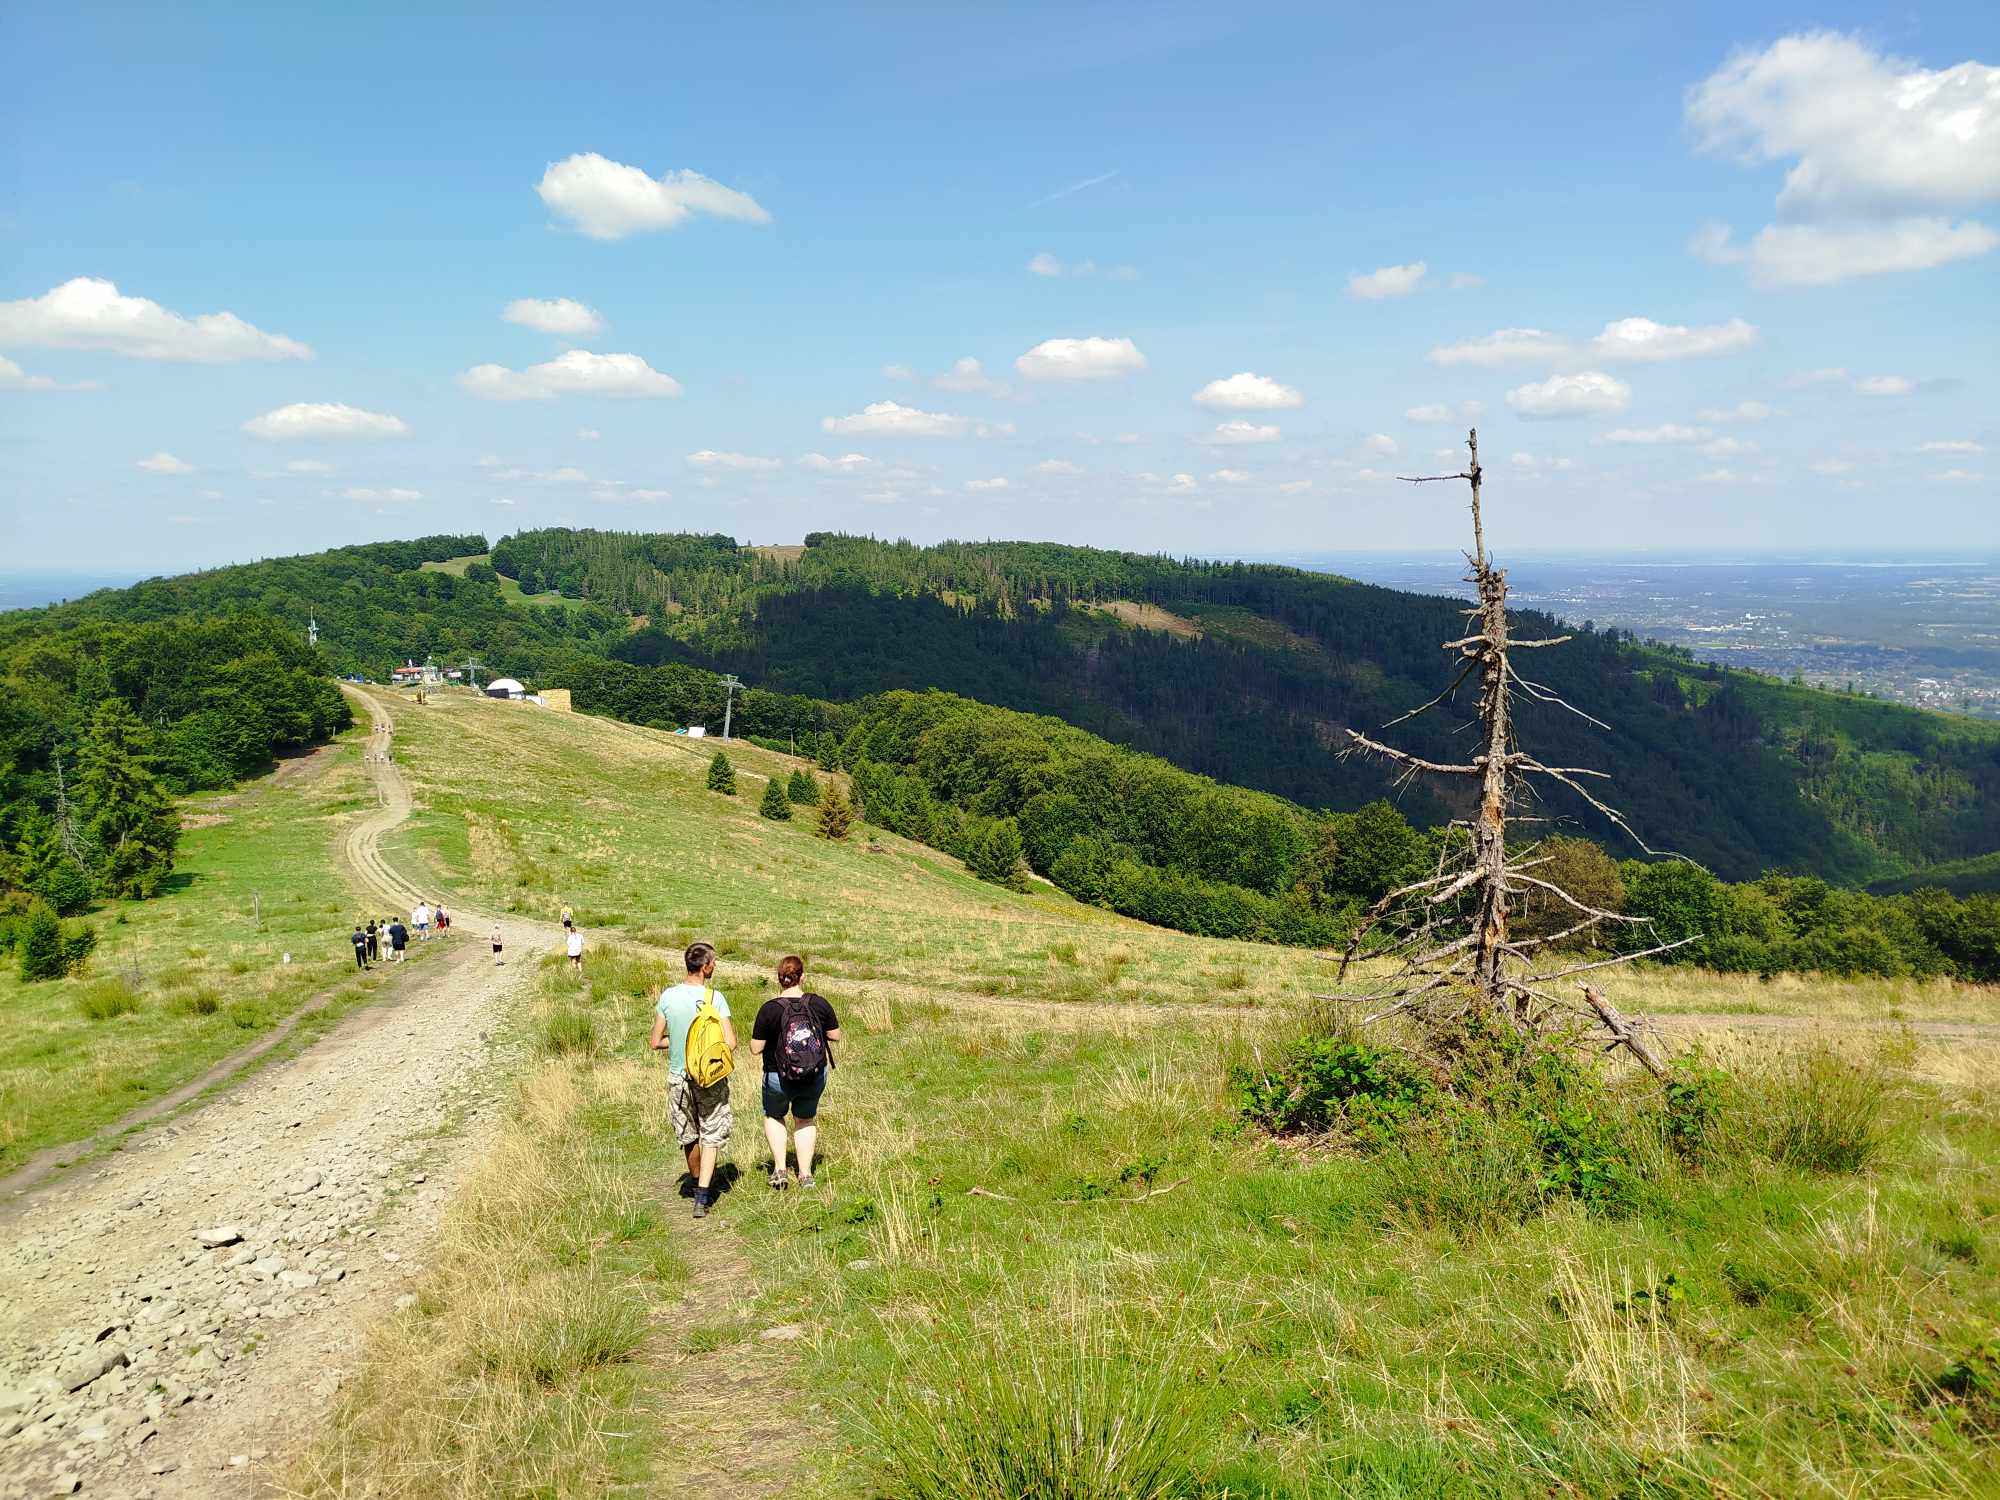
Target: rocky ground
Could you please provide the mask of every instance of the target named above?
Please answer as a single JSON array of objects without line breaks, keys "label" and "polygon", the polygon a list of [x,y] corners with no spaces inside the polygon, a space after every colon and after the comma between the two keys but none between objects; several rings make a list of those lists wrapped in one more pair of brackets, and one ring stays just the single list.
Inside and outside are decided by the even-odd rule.
[{"label": "rocky ground", "polygon": [[[192,1114],[156,1126],[125,1148],[0,1209],[0,1500],[82,1492],[153,1500],[254,1494],[260,1466],[323,1414],[374,1319],[392,1314],[421,1268],[440,1213],[509,1093],[501,1026],[549,935],[519,921],[505,924],[509,965],[494,967],[486,941],[491,926],[466,911],[443,959],[414,968],[309,1051],[260,1073]],[[349,828],[340,854],[356,881],[407,908],[412,894],[381,855],[380,837],[407,817],[410,801],[392,764],[375,755],[370,749],[381,805]]]}]

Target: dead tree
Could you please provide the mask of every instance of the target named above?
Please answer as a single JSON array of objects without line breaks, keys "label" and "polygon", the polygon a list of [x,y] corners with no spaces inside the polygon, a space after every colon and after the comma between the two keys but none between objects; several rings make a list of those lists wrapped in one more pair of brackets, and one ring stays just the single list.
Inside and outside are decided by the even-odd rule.
[{"label": "dead tree", "polygon": [[[1652,854],[1621,814],[1584,784],[1607,774],[1587,767],[1549,765],[1518,746],[1513,715],[1514,694],[1561,708],[1604,730],[1610,727],[1516,670],[1511,653],[1560,646],[1571,636],[1520,640],[1509,637],[1506,572],[1494,566],[1484,544],[1477,434],[1468,432],[1469,466],[1457,474],[1408,477],[1410,483],[1462,480],[1469,484],[1473,540],[1467,580],[1476,589],[1468,633],[1443,645],[1457,657],[1457,672],[1441,694],[1383,726],[1387,729],[1449,703],[1476,676],[1480,751],[1459,764],[1425,760],[1350,728],[1346,754],[1365,753],[1398,767],[1398,786],[1422,774],[1477,782],[1477,809],[1472,819],[1453,822],[1433,874],[1382,897],[1358,925],[1339,964],[1344,984],[1371,936],[1389,935],[1369,956],[1387,964],[1386,976],[1366,991],[1322,997],[1369,1007],[1371,1022],[1397,1013],[1440,1022],[1474,1011],[1538,1035],[1570,1014],[1589,1014],[1656,1074],[1662,1071],[1658,1056],[1586,985],[1590,1011],[1558,998],[1550,987],[1563,979],[1669,950],[1680,943],[1660,944],[1585,963],[1551,963],[1558,944],[1622,924],[1638,930],[1645,921],[1592,906],[1532,871],[1547,862],[1533,842],[1517,852],[1509,848],[1510,825],[1532,820],[1521,808],[1551,785],[1565,788]],[[1546,892],[1574,918],[1558,932],[1518,939],[1509,932],[1510,900],[1532,890]]]}]

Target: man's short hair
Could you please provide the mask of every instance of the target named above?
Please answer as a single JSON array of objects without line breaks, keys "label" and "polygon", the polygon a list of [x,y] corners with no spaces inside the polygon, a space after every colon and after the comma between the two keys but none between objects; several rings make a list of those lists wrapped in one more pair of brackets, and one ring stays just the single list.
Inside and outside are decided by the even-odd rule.
[{"label": "man's short hair", "polygon": [[711,944],[704,942],[697,942],[690,945],[685,952],[685,961],[686,973],[699,974],[716,958],[716,950]]}]

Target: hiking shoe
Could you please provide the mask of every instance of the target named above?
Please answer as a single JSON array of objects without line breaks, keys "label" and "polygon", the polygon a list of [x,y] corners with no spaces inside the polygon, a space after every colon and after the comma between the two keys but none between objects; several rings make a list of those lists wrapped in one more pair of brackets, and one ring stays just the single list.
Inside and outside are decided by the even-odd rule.
[{"label": "hiking shoe", "polygon": [[770,1177],[770,1185],[773,1190],[778,1191],[785,1190],[789,1185],[789,1179],[786,1171],[781,1168],[773,1170]]},{"label": "hiking shoe", "polygon": [[697,1187],[694,1197],[693,1218],[698,1219],[705,1218],[709,1211],[711,1200],[711,1194]]},{"label": "hiking shoe", "polygon": [[815,1187],[815,1180],[813,1175],[809,1174],[799,1176],[798,1185],[801,1189],[811,1189]]}]

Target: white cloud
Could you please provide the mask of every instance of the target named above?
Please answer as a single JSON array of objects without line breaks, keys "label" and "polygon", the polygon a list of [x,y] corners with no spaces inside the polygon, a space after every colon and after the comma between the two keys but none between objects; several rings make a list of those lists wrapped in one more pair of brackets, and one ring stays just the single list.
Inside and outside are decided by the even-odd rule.
[{"label": "white cloud", "polygon": [[834,458],[815,451],[801,456],[797,463],[802,467],[816,472],[827,473],[854,474],[875,466],[874,460],[862,454],[850,452]]},{"label": "white cloud", "polygon": [[701,450],[687,455],[687,463],[699,468],[728,470],[739,472],[772,472],[783,467],[782,460],[727,451]]},{"label": "white cloud", "polygon": [[1253,476],[1246,471],[1230,468],[1222,468],[1211,472],[1207,477],[1212,481],[1229,485],[1239,485],[1249,483]]},{"label": "white cloud", "polygon": [[96,381],[60,382],[51,377],[29,374],[13,361],[0,355],[0,390],[45,391],[65,391],[82,392],[102,389]]},{"label": "white cloud", "polygon": [[228,311],[184,317],[148,299],[121,295],[114,282],[79,276],[38,297],[0,303],[0,347],[35,347],[102,351],[137,359],[186,363],[215,364],[249,361],[311,360],[314,352],[303,342],[264,332]]},{"label": "white cloud", "polygon": [[1758,232],[1746,247],[1733,246],[1727,228],[1709,225],[1690,247],[1710,260],[1748,263],[1754,280],[1775,286],[1824,286],[1862,275],[1921,270],[1991,250],[2000,238],[1977,221],[1952,222],[1948,212],[2000,199],[2000,69],[1969,60],[1939,71],[1880,54],[1858,39],[1824,31],[1788,36],[1759,51],[1742,50],[1689,92],[1685,114],[1700,149],[1752,165],[1791,161],[1776,207],[1780,222]]},{"label": "white cloud", "polygon": [[1844,367],[1822,367],[1814,369],[1796,371],[1786,377],[1783,383],[1789,389],[1800,389],[1847,382],[1850,372]]},{"label": "white cloud", "polygon": [[1351,275],[1346,286],[1350,296],[1363,300],[1380,300],[1405,296],[1415,291],[1425,278],[1427,271],[1426,262],[1419,261],[1410,264],[1385,266],[1368,273]]},{"label": "white cloud", "polygon": [[968,480],[962,485],[965,491],[975,493],[1004,491],[1010,488],[1010,482],[1006,477],[997,476],[992,478]]},{"label": "white cloud", "polygon": [[1056,338],[1043,341],[1016,359],[1015,369],[1030,381],[1075,383],[1116,379],[1147,369],[1147,360],[1130,338],[1089,337],[1081,338]]},{"label": "white cloud", "polygon": [[1708,485],[1725,486],[1735,485],[1741,482],[1740,476],[1734,471],[1725,467],[1720,467],[1695,475],[1695,482]]},{"label": "white cloud", "polygon": [[1561,357],[1569,351],[1569,341],[1559,335],[1532,328],[1506,328],[1487,335],[1472,337],[1432,349],[1425,357],[1429,362],[1442,366],[1492,367],[1512,362],[1543,361]]},{"label": "white cloud", "polygon": [[1288,495],[1309,492],[1313,487],[1313,481],[1309,479],[1298,479],[1280,483],[1276,487],[1279,493]]},{"label": "white cloud", "polygon": [[1035,275],[1046,277],[1060,277],[1063,273],[1062,263],[1054,256],[1046,252],[1035,254],[1028,264],[1027,269]]},{"label": "white cloud", "polygon": [[1852,387],[1856,394],[1873,397],[1900,397],[1912,394],[1916,384],[1909,378],[1896,375],[1883,375],[1856,379]]},{"label": "white cloud", "polygon": [[1743,400],[1728,408],[1706,408],[1696,414],[1701,421],[1718,424],[1735,422],[1756,423],[1785,414],[1782,410],[1762,401],[1754,400]]},{"label": "white cloud", "polygon": [[916,372],[910,366],[901,364],[889,364],[881,367],[880,374],[885,378],[893,380],[904,381],[916,379]]},{"label": "white cloud", "polygon": [[1647,429],[1617,428],[1604,434],[1601,441],[1616,444],[1649,445],[1675,445],[1700,443],[1710,437],[1709,429],[1679,424],[1669,423]]},{"label": "white cloud", "polygon": [[667,501],[672,498],[672,492],[664,489],[632,487],[619,489],[615,495],[598,494],[600,499],[613,499],[624,502],[635,502],[646,503]]},{"label": "white cloud", "polygon": [[1689,244],[1693,254],[1714,264],[1746,264],[1755,283],[1764,287],[1805,288],[1834,285],[1860,276],[1927,270],[1955,261],[1985,254],[2000,242],[2000,234],[1973,220],[1956,224],[1937,216],[1912,216],[1878,223],[1773,225],[1760,230],[1745,246],[1735,243],[1726,227],[1711,225],[1698,232]]},{"label": "white cloud", "polygon": [[580,427],[575,434],[578,441],[593,442],[601,439],[602,434],[600,430],[588,427]]},{"label": "white cloud", "polygon": [[605,326],[601,315],[593,308],[568,298],[550,300],[516,299],[507,305],[502,315],[505,320],[551,335],[573,337],[593,335]]},{"label": "white cloud", "polygon": [[1458,272],[1451,275],[1448,285],[1451,290],[1462,290],[1477,289],[1485,284],[1485,277],[1472,273]]},{"label": "white cloud", "polygon": [[1051,458],[1042,461],[1032,466],[1029,472],[1046,477],[1079,477],[1087,471],[1081,466],[1069,461]]},{"label": "white cloud", "polygon": [[1739,318],[1707,327],[1664,325],[1643,317],[1630,317],[1610,322],[1589,344],[1589,354],[1603,361],[1644,363],[1736,353],[1753,347],[1760,341],[1757,327]]},{"label": "white cloud", "polygon": [[696,213],[755,223],[768,223],[771,217],[752,197],[689,170],[670,171],[655,180],[640,169],[591,153],[580,153],[548,166],[536,189],[545,206],[592,238],[615,240],[634,233],[672,228]]},{"label": "white cloud", "polygon": [[1196,404],[1214,410],[1240,411],[1296,409],[1304,404],[1304,397],[1299,390],[1262,375],[1245,371],[1207,383],[1193,398]]},{"label": "white cloud", "polygon": [[[1099,273],[1101,267],[1092,259],[1067,264],[1048,252],[1035,254],[1027,264],[1027,270],[1037,276],[1052,278],[1059,277],[1089,277]],[[1139,279],[1139,272],[1131,265],[1119,265],[1103,272],[1110,279],[1120,281],[1132,281]]]},{"label": "white cloud", "polygon": [[565,395],[618,399],[677,398],[684,392],[680,382],[652,368],[642,357],[632,353],[600,354],[575,348],[550,361],[518,371],[495,364],[481,364],[462,373],[457,380],[462,389],[477,399],[498,401],[549,400]]},{"label": "white cloud", "polygon": [[137,461],[135,467],[145,472],[161,475],[183,476],[196,472],[195,466],[162,449],[146,458]]},{"label": "white cloud", "polygon": [[1378,456],[1394,456],[1398,451],[1398,445],[1391,436],[1377,433],[1366,438],[1363,445],[1367,451]]},{"label": "white cloud", "polygon": [[391,414],[372,412],[341,403],[290,403],[242,423],[244,432],[272,441],[305,441],[381,439],[408,435],[409,429],[401,419]]},{"label": "white cloud", "polygon": [[1852,472],[1855,467],[1854,461],[1838,459],[1824,459],[1814,461],[1808,464],[1809,471],[1820,477],[1838,477]]},{"label": "white cloud", "polygon": [[530,474],[523,476],[536,482],[556,484],[585,484],[591,482],[591,475],[574,466],[562,466],[553,470]]},{"label": "white cloud", "polygon": [[1937,453],[1961,455],[1979,455],[1984,453],[1984,447],[1980,443],[1970,440],[1937,440],[1921,444],[1916,450],[1919,453]]},{"label": "white cloud", "polygon": [[961,415],[926,412],[894,402],[869,403],[861,412],[845,416],[822,418],[821,428],[828,433],[841,435],[880,434],[899,436],[942,437],[954,438],[974,434],[980,437],[1012,433],[1012,424],[976,422]]},{"label": "white cloud", "polygon": [[978,358],[967,356],[956,360],[949,370],[933,378],[931,383],[934,388],[950,393],[980,395],[1002,400],[1012,394],[1010,386],[987,377]]},{"label": "white cloud", "polygon": [[513,507],[516,503],[513,499],[504,497],[497,497],[490,500],[490,505],[498,507]]},{"label": "white cloud", "polygon": [[1936,481],[1948,483],[1981,483],[1985,477],[1983,472],[1957,468],[1953,468],[1934,473],[1930,477]]},{"label": "white cloud", "polygon": [[337,472],[332,464],[317,460],[304,459],[289,461],[284,465],[285,472],[292,475],[309,476],[328,476]]},{"label": "white cloud", "polygon": [[1211,433],[1199,440],[1209,445],[1222,446],[1261,444],[1278,441],[1282,433],[1276,425],[1261,425],[1239,420],[1218,424]]},{"label": "white cloud", "polygon": [[408,488],[389,488],[351,487],[344,492],[346,498],[353,501],[406,503],[424,499],[422,491]]},{"label": "white cloud", "polygon": [[1757,445],[1753,442],[1724,435],[1701,444],[1699,450],[1703,455],[1713,458],[1726,458],[1757,451]]},{"label": "white cloud", "polygon": [[1452,420],[1453,414],[1450,407],[1441,403],[1433,403],[1408,408],[1404,413],[1406,420],[1421,424],[1443,423]]},{"label": "white cloud", "polygon": [[1516,414],[1529,419],[1555,419],[1610,414],[1623,411],[1629,406],[1631,391],[1625,383],[1603,372],[1588,371],[1580,373],[1555,375],[1543,382],[1526,384],[1508,391],[1506,402]]}]

